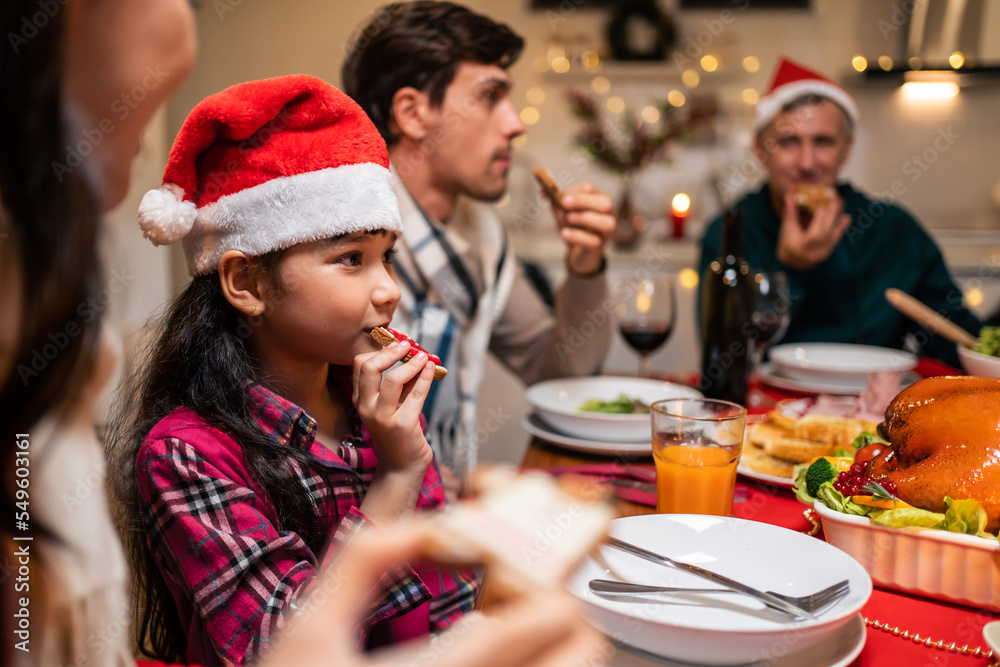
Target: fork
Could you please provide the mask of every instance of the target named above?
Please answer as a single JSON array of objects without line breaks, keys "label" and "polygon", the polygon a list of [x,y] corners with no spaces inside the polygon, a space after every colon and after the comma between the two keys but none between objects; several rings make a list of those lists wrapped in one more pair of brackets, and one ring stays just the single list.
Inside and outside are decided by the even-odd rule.
[{"label": "fork", "polygon": [[[590,589],[600,595],[619,595],[665,593],[734,593],[739,591],[724,589],[687,588],[645,585],[601,579],[594,579],[589,582]],[[844,580],[810,595],[796,597],[785,595],[771,591],[766,592],[771,595],[799,607],[804,611],[813,613],[837,602],[849,593],[849,580]]]}]

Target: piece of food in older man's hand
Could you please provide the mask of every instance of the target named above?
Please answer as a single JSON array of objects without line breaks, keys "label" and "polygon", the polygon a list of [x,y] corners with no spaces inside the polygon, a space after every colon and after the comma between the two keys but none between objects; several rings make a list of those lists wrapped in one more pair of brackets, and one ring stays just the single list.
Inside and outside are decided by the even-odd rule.
[{"label": "piece of food in older man's hand", "polygon": [[795,200],[799,215],[799,220],[803,228],[808,227],[815,212],[837,197],[836,190],[830,186],[817,184],[802,184],[797,186]]},{"label": "piece of food in older man's hand", "polygon": [[404,363],[420,352],[424,352],[428,355],[428,359],[435,364],[434,380],[442,380],[447,374],[447,370],[441,365],[441,361],[439,357],[428,352],[412,339],[403,333],[387,327],[374,327],[370,333],[373,339],[384,347],[396,342],[408,342],[410,345],[410,351],[404,358]]},{"label": "piece of food in older man's hand", "polygon": [[896,496],[917,508],[943,513],[947,510],[946,497],[957,501],[971,499],[981,504],[987,515],[987,531],[995,534],[1000,526],[1000,379],[962,376],[925,378],[904,389],[888,406],[883,423],[879,425],[879,433],[890,442],[889,448],[872,459],[867,465],[866,474],[877,481],[892,481],[896,486]]}]

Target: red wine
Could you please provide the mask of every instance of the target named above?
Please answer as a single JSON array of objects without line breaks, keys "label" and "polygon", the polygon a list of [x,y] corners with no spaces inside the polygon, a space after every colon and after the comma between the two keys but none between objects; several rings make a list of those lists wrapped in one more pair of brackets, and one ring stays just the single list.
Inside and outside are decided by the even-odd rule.
[{"label": "red wine", "polygon": [[745,406],[751,366],[750,333],[756,294],[752,270],[742,258],[742,213],[736,209],[729,209],[724,213],[721,256],[709,264],[703,277],[703,297],[702,356],[700,388],[705,397],[726,400]]},{"label": "red wine", "polygon": [[626,342],[639,353],[643,355],[650,354],[666,342],[672,332],[672,324],[650,323],[620,323],[620,330]]}]

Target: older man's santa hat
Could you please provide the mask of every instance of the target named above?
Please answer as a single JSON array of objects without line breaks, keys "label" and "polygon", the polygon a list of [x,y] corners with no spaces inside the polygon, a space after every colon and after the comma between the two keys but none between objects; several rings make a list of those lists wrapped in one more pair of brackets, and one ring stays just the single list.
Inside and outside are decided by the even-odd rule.
[{"label": "older man's santa hat", "polygon": [[761,96],[756,106],[756,129],[759,133],[779,114],[786,105],[798,98],[813,94],[829,99],[840,107],[855,125],[859,118],[858,106],[852,96],[842,87],[818,73],[786,58],[781,58],[768,92]]},{"label": "older man's santa hat", "polygon": [[161,188],[147,192],[139,207],[139,223],[145,235],[157,246],[182,240],[190,275],[197,276],[214,272],[223,253],[233,249],[255,256],[301,243],[362,231],[402,231],[397,201],[393,191],[386,144],[370,120],[352,99],[328,83],[308,75],[292,75],[243,83],[206,98],[189,113],[171,149]]}]

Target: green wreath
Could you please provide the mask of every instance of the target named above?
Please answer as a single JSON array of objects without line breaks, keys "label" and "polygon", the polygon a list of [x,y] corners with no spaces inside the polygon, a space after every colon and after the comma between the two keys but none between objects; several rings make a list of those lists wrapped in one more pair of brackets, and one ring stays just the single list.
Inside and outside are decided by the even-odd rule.
[{"label": "green wreath", "polygon": [[[607,26],[607,37],[611,52],[611,57],[616,60],[644,60],[648,61],[665,60],[676,40],[676,31],[673,21],[659,8],[654,0],[631,0],[620,4],[612,15]],[[655,31],[656,39],[651,48],[643,50],[630,43],[629,36],[629,24],[633,21],[640,21],[648,25]]]}]

